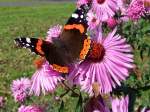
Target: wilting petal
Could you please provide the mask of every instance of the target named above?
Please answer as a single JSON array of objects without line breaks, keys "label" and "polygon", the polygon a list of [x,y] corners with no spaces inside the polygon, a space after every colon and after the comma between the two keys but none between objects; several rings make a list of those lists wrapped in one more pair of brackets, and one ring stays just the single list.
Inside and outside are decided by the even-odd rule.
[{"label": "wilting petal", "polygon": [[95,97],[90,98],[86,103],[84,108],[84,112],[110,112],[108,107],[106,105],[101,96],[99,96],[95,98]]}]

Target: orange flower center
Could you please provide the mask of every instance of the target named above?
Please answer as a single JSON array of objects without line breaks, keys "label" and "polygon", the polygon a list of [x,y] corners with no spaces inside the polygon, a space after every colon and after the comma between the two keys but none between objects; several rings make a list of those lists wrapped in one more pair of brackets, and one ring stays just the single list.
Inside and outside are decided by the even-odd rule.
[{"label": "orange flower center", "polygon": [[96,1],[100,4],[102,4],[106,1],[104,0],[98,0]]},{"label": "orange flower center", "polygon": [[100,61],[102,60],[105,54],[105,49],[104,48],[100,43],[92,42],[91,46],[91,50],[89,52],[87,59],[88,59],[95,62]]}]

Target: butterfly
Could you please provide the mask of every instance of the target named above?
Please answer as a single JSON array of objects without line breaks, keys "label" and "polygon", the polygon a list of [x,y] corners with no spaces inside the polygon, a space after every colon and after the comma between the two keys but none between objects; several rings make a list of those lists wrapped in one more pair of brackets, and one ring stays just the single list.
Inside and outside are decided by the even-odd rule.
[{"label": "butterfly", "polygon": [[87,14],[90,9],[90,4],[85,4],[83,5],[82,5],[74,11],[71,16],[68,20],[66,24],[65,24],[62,32],[59,37],[60,38],[54,38],[53,37],[52,42],[49,42],[41,39],[33,38],[27,38],[23,37],[17,38],[16,37],[15,42],[18,46],[27,48],[31,50],[31,52],[37,53],[36,54],[46,58],[46,59],[53,67],[53,69],[59,72],[64,73],[68,73],[68,65],[75,62],[75,61],[79,61],[80,59],[84,59],[84,58],[88,52],[88,50],[90,47],[90,41],[87,36],[87,30],[88,26],[87,22]]}]

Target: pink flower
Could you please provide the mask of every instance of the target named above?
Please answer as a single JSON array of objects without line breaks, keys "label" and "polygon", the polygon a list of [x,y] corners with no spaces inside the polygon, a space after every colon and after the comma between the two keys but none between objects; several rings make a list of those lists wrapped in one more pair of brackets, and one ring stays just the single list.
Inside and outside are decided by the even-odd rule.
[{"label": "pink flower", "polygon": [[88,100],[85,105],[84,110],[86,112],[110,112],[108,107],[106,105],[101,96],[97,96],[99,97],[93,97]]},{"label": "pink flower", "polygon": [[118,23],[116,19],[114,18],[109,18],[107,21],[107,23],[108,27],[112,29],[115,28]]},{"label": "pink flower", "polygon": [[26,78],[20,78],[22,79],[13,80],[11,87],[12,92],[22,91],[26,91],[30,89],[31,85],[31,83],[30,79]]},{"label": "pink flower", "polygon": [[29,92],[31,85],[31,81],[27,78],[22,78],[20,79],[14,80],[11,86],[11,88],[12,94],[16,102],[20,102],[20,103],[24,102],[27,97],[29,96]]},{"label": "pink flower", "polygon": [[57,25],[55,26],[50,28],[48,32],[47,33],[46,41],[52,42],[52,38],[58,38],[61,33],[62,29],[62,26],[61,25]]},{"label": "pink flower", "polygon": [[18,112],[44,112],[43,109],[39,108],[41,107],[35,106],[33,106],[29,105],[31,106],[26,106],[22,105],[19,109],[18,107]]},{"label": "pink flower", "polygon": [[115,12],[118,8],[116,0],[93,0],[92,5],[93,3],[92,8],[94,12],[94,14],[95,12],[100,21],[105,21],[109,18],[114,16],[115,14]]},{"label": "pink flower", "polygon": [[33,93],[38,96],[42,93],[41,92],[45,94],[47,92],[53,92],[55,89],[58,83],[58,82],[62,80],[62,78],[60,74],[60,73],[57,72],[53,70],[47,61],[43,63],[42,67],[37,70],[33,75],[31,81],[32,79],[32,84],[31,88],[30,93]]},{"label": "pink flower", "polygon": [[144,4],[143,0],[132,0],[127,10],[127,14],[130,19],[134,21],[140,20],[139,19],[143,16],[144,16],[145,11]]},{"label": "pink flower", "polygon": [[93,0],[78,0],[77,3],[77,7],[80,7],[81,5],[89,3],[89,2]]},{"label": "pink flower", "polygon": [[120,10],[122,15],[125,15],[126,11],[126,5],[127,7],[126,0],[117,0],[117,4],[119,8],[119,10]]},{"label": "pink flower", "polygon": [[100,22],[95,14],[91,11],[90,10],[87,14],[87,18],[89,27],[89,29],[93,30],[96,26],[98,26]]},{"label": "pink flower", "polygon": [[125,80],[129,75],[129,74],[128,70],[133,68],[133,54],[131,54],[131,47],[130,45],[126,43],[126,39],[125,38],[121,38],[121,36],[117,34],[115,35],[117,28],[110,33],[108,35],[106,38],[102,37],[102,35],[100,31],[98,29],[99,34],[97,34],[97,40],[95,39],[96,42],[94,42],[93,46],[90,47],[95,50],[91,50],[90,49],[89,54],[86,58],[81,64],[77,65],[79,67],[74,68],[74,70],[70,73],[69,78],[68,78],[71,83],[76,84],[81,86],[81,90],[82,90],[89,93],[90,96],[94,95],[93,94],[93,84],[98,83],[99,85],[99,92],[102,93],[108,93],[112,91],[113,90],[111,89],[116,87],[116,85],[121,85],[120,81]]},{"label": "pink flower", "polygon": [[4,106],[5,100],[3,96],[0,96],[0,108],[3,108]]},{"label": "pink flower", "polygon": [[20,102],[20,103],[24,102],[27,97],[28,97],[28,93],[27,93],[23,91],[16,91],[18,92],[14,92],[13,95],[16,102]]},{"label": "pink flower", "polygon": [[144,107],[144,108],[138,111],[142,112],[150,112],[150,108]]},{"label": "pink flower", "polygon": [[124,99],[124,97],[119,98],[121,99],[117,98],[116,98],[112,100],[112,112],[128,112],[128,110],[129,98],[127,95]]}]

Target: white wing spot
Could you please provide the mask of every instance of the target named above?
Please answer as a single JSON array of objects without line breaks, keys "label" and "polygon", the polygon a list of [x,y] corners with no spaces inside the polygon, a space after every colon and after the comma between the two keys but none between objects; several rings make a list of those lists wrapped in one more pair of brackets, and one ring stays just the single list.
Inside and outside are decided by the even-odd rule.
[{"label": "white wing spot", "polygon": [[30,46],[30,44],[26,44],[26,46]]},{"label": "white wing spot", "polygon": [[81,15],[80,18],[83,18],[85,16]]},{"label": "white wing spot", "polygon": [[27,43],[31,43],[31,39],[30,38],[26,38]]},{"label": "white wing spot", "polygon": [[74,14],[76,13],[72,14],[73,19],[74,18],[78,18],[79,17],[78,14]]}]

